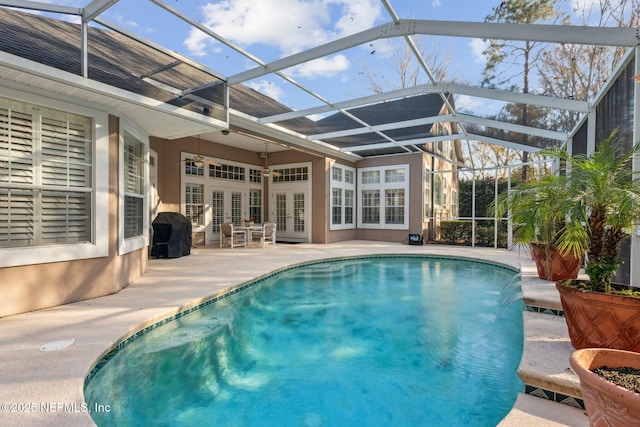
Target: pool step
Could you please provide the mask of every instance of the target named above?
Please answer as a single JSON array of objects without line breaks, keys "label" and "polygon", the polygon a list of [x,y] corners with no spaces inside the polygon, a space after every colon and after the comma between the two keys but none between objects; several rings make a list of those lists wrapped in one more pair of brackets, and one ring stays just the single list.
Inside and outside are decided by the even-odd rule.
[{"label": "pool step", "polygon": [[584,405],[579,385],[579,379],[569,367],[569,358],[574,349],[571,344],[558,293],[553,282],[543,280],[530,276],[523,281],[522,290],[527,310],[523,313],[524,339],[523,356],[518,370],[518,374],[525,384],[525,394],[564,404],[583,411]]},{"label": "pool step", "polygon": [[569,358],[574,349],[570,342],[564,317],[528,311],[524,311],[523,315],[525,339],[522,359],[518,370],[518,374],[525,384],[525,393],[538,397],[566,404],[580,409],[584,409],[579,386],[579,379],[569,367]]},{"label": "pool step", "polygon": [[524,344],[522,359],[517,373],[525,384],[524,393],[520,393],[513,408],[498,425],[499,427],[550,426],[589,427],[589,420],[584,409],[578,378],[570,369],[569,358],[574,349],[570,342],[559,296],[554,283],[538,279],[535,270],[531,272],[524,272],[521,288],[526,309],[523,313]]}]

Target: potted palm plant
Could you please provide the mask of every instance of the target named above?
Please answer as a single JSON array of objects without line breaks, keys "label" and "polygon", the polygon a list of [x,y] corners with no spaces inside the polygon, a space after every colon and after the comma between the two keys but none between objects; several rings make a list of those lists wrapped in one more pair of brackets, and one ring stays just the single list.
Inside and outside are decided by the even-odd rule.
[{"label": "potted palm plant", "polygon": [[577,230],[573,230],[575,223],[566,221],[570,214],[571,205],[566,203],[567,199],[565,177],[558,175],[546,175],[539,179],[519,184],[512,190],[499,195],[497,202],[489,205],[489,215],[497,215],[502,218],[506,212],[514,228],[513,238],[515,243],[529,245],[539,278],[554,281],[576,278],[586,249],[586,237]]},{"label": "potted palm plant", "polygon": [[640,293],[627,286],[613,286],[612,281],[622,261],[619,255],[621,243],[640,222],[640,182],[635,177],[631,167],[634,155],[640,151],[640,143],[625,152],[620,152],[615,130],[592,154],[570,156],[563,150],[546,150],[543,154],[555,156],[568,166],[566,178],[557,181],[566,197],[567,212],[573,225],[564,229],[565,236],[560,239],[559,249],[566,248],[585,238],[587,259],[585,270],[590,280],[560,281],[555,284],[560,296],[572,344],[575,348],[604,347],[640,352]]}]

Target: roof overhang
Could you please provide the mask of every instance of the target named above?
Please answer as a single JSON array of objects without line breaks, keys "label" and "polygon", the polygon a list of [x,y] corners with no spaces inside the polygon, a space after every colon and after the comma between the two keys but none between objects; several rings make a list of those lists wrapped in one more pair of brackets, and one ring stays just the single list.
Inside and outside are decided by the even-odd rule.
[{"label": "roof overhang", "polygon": [[4,85],[8,84],[18,88],[36,93],[46,93],[72,100],[76,103],[93,107],[100,106],[107,112],[128,118],[150,135],[168,139],[173,139],[228,128],[228,124],[224,121],[191,111],[73,74],[13,55],[0,51],[0,81]]}]

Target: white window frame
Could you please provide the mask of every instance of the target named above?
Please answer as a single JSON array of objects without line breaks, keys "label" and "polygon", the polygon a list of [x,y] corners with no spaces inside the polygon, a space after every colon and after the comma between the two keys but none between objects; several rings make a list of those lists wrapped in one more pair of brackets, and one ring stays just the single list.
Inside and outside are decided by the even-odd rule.
[{"label": "white window frame", "polygon": [[[357,223],[357,228],[371,229],[407,230],[409,226],[409,190],[410,168],[409,164],[401,164],[380,167],[358,168],[358,177],[357,204],[358,208]],[[387,224],[385,215],[386,213],[386,190],[404,190],[404,218],[402,223],[396,224]],[[363,217],[362,212],[363,207],[362,198],[363,191],[378,191],[380,203],[379,223],[375,224],[362,222]],[[402,182],[386,182],[386,170],[404,169],[404,178]],[[364,173],[379,171],[380,182],[376,183],[363,183],[362,177]]]},{"label": "white window frame", "polygon": [[[262,180],[262,167],[253,164],[243,163],[225,159],[206,156],[202,156],[204,162],[203,175],[187,174],[185,165],[189,159],[193,159],[197,154],[189,152],[181,152],[181,166],[180,205],[181,213],[186,216],[186,184],[197,184],[203,186],[203,214],[204,224],[192,224],[192,232],[205,232],[207,244],[213,242],[213,236],[218,234],[218,228],[214,221],[210,198],[213,191],[237,191],[242,192],[242,202],[243,208],[240,216],[244,219],[249,218],[252,209],[259,209],[262,216],[262,221],[266,221],[266,214],[264,209],[265,197]],[[213,177],[209,175],[209,164],[217,164],[245,168],[244,179],[240,180]],[[262,197],[260,206],[251,203],[251,190],[259,190]],[[260,175],[253,175],[251,170],[260,170]]]},{"label": "white window frame", "polygon": [[[330,196],[329,213],[329,218],[330,230],[336,230],[355,229],[357,221],[356,202],[355,198],[356,188],[356,184],[355,179],[356,169],[348,166],[332,163],[331,168]],[[335,207],[333,194],[334,190],[340,190],[341,202],[340,206],[341,210],[341,219],[339,224],[333,224],[333,211]],[[347,198],[346,195],[347,191],[352,191],[353,196],[352,199],[353,204],[352,209],[352,223],[346,223],[346,202]],[[351,172],[351,176],[354,178],[351,183],[346,180],[347,172]],[[334,173],[334,169],[341,171],[338,173]]]},{"label": "white window frame", "polygon": [[426,221],[432,214],[432,203],[433,199],[432,194],[433,175],[431,171],[430,165],[427,163],[424,170],[423,175],[423,201],[422,205],[423,213],[423,221]]},{"label": "white window frame", "polygon": [[[119,221],[119,254],[126,254],[142,248],[149,245],[149,205],[148,201],[149,185],[149,139],[147,134],[130,123],[126,119],[121,119],[119,133]],[[124,137],[125,131],[129,133],[143,144],[144,172],[144,180],[142,196],[142,204],[143,210],[142,217],[143,223],[141,235],[129,238],[125,238],[125,198],[128,194],[125,190],[126,173],[125,168]]]},{"label": "white window frame", "polygon": [[62,100],[43,97],[20,90],[2,87],[2,96],[8,98],[27,103],[89,117],[94,120],[93,171],[93,203],[91,207],[92,215],[91,222],[93,241],[73,244],[4,248],[0,249],[0,267],[6,267],[30,265],[104,257],[108,256],[109,252],[109,126],[108,113],[85,106],[75,105],[66,99]]}]

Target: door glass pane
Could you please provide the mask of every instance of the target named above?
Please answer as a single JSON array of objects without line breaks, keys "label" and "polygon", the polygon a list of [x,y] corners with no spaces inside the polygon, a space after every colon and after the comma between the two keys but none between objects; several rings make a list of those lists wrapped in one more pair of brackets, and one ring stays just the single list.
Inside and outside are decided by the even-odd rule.
[{"label": "door glass pane", "polygon": [[305,232],[305,193],[294,193],[294,232]]},{"label": "door glass pane", "polygon": [[260,223],[264,222],[262,215],[262,190],[256,189],[252,189],[249,193],[249,213],[250,217],[253,217],[254,222]]},{"label": "door glass pane", "polygon": [[287,230],[286,223],[287,216],[286,213],[287,212],[286,205],[286,194],[282,193],[278,193],[276,196],[276,219],[277,229],[283,231],[283,232]]},{"label": "door glass pane", "polygon": [[215,233],[219,229],[218,225],[224,222],[224,191],[212,191],[212,219],[213,229]]},{"label": "door glass pane", "polygon": [[231,196],[231,214],[232,216],[231,221],[236,225],[242,225],[242,192],[233,192]]}]

